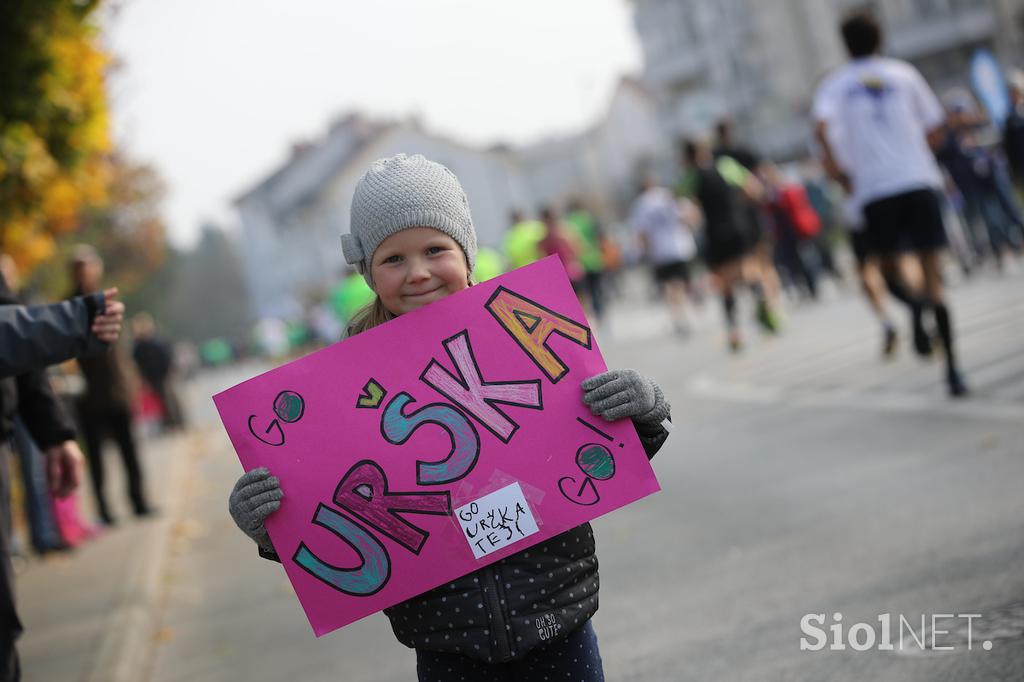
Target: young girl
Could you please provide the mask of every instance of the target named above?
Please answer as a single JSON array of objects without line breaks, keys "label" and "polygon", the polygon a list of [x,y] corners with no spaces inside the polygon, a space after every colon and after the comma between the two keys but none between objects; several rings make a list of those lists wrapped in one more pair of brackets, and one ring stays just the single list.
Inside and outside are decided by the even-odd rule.
[{"label": "young girl", "polygon": [[[591,525],[585,524],[386,610],[397,639],[416,650],[418,679],[422,682],[565,679],[599,682],[605,679],[591,619],[598,606],[598,571]],[[342,236],[345,259],[360,270],[377,297],[351,324],[347,333],[356,334],[470,286],[477,248],[467,197],[455,176],[448,169],[424,157],[399,155],[374,162],[356,186],[351,209],[351,234]],[[657,384],[632,370],[613,370],[584,380],[580,397],[596,415],[610,421],[630,416],[650,458],[668,437],[662,424],[669,416],[669,406]],[[243,474],[230,494],[229,509],[237,525],[259,545],[261,557],[278,559],[263,523],[279,506],[283,494],[278,480],[264,467]]]}]

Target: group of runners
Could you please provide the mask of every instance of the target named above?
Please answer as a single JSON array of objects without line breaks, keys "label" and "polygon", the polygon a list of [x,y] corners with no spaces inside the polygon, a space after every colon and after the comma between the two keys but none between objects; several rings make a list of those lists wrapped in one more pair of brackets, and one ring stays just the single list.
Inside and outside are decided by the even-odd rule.
[{"label": "group of runners", "polygon": [[[647,177],[628,218],[679,331],[686,328],[684,304],[695,260],[702,260],[723,306],[728,348],[738,352],[743,346],[736,301],[747,290],[754,303],[754,317],[766,333],[779,333],[778,304],[781,290],[787,287],[817,297],[817,271],[837,273],[824,229],[834,218],[821,187],[830,181],[845,193],[837,220],[845,225],[862,287],[881,325],[883,353],[892,355],[900,335],[886,304],[890,295],[907,306],[914,351],[925,356],[941,349],[945,382],[952,397],[966,396],[969,391],[958,361],[953,323],[942,276],[943,254],[949,244],[967,248],[968,259],[956,254],[966,273],[987,255],[1001,266],[1006,253],[1024,248],[1024,227],[1005,167],[996,154],[973,142],[966,105],[954,101],[945,108],[913,65],[881,55],[882,30],[872,14],[857,11],[843,20],[841,32],[850,60],[822,79],[811,107],[819,158],[805,163],[800,174],[785,171],[733,141],[731,122],[720,122],[714,143],[692,138],[680,142],[681,179],[673,188]],[[1024,82],[1011,81],[1011,109],[1005,125],[1006,155],[1012,168],[1023,167],[1012,155],[1024,152]],[[807,169],[816,162],[829,178],[817,181]],[[988,162],[979,180],[979,159]],[[988,235],[989,245],[980,244],[979,233]]]}]

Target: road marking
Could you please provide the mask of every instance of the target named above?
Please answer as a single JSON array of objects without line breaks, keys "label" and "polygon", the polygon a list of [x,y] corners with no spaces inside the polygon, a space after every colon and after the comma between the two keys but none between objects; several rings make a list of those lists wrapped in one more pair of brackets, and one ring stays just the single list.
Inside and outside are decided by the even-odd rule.
[{"label": "road marking", "polygon": [[793,390],[778,386],[757,386],[740,382],[721,382],[708,375],[698,375],[687,384],[687,391],[694,396],[722,399],[751,404],[769,405],[783,403],[793,406],[812,408],[834,408],[876,412],[924,413],[1018,423],[1024,422],[1024,405],[1003,403],[974,398],[957,401],[944,397],[925,395],[911,395],[896,393],[877,394],[836,388],[821,391],[807,390]]}]

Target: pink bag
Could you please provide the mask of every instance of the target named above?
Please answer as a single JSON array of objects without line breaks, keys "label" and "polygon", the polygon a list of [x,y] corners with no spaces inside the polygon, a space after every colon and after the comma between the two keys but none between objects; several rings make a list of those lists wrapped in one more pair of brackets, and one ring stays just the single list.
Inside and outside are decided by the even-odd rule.
[{"label": "pink bag", "polygon": [[53,508],[55,517],[61,537],[68,546],[74,547],[94,537],[97,533],[97,528],[85,522],[81,515],[78,492],[75,492],[64,498],[53,498]]}]

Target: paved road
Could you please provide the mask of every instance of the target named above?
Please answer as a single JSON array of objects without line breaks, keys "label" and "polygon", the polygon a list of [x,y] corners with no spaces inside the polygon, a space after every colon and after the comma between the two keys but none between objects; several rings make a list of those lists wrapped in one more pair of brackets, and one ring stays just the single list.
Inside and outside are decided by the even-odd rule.
[{"label": "paved road", "polygon": [[[944,396],[939,368],[904,352],[892,363],[879,361],[877,331],[856,296],[794,311],[782,339],[753,338],[747,353],[733,359],[722,353],[715,310],[702,316],[700,335],[685,345],[664,332],[664,320],[656,308],[631,306],[619,314],[605,348],[611,366],[636,366],[662,380],[674,404],[678,428],[655,464],[665,492],[596,523],[602,568],[602,607],[596,620],[610,680],[811,679],[853,680],[1020,679],[1024,674],[1024,622],[1016,621],[1016,638],[995,639],[992,650],[910,653],[799,651],[800,618],[807,613],[843,613],[844,623],[876,622],[880,613],[904,614],[919,626],[920,615],[982,613],[1015,627],[999,610],[1024,600],[1024,497],[1020,493],[1024,472],[1024,277],[967,282],[956,289],[956,312],[965,367],[976,394],[970,402],[953,403]],[[407,680],[412,677],[413,655],[394,641],[381,615],[315,641],[278,566],[257,560],[224,513],[224,493],[239,470],[218,433],[207,451],[197,451],[186,494],[186,529],[171,552],[164,636],[154,670],[154,680]]]},{"label": "paved road", "polygon": [[[1024,497],[1019,494],[1024,467],[1024,307],[1020,278],[971,282],[956,289],[956,308],[964,363],[976,397],[958,404],[945,398],[939,368],[904,353],[893,363],[879,362],[877,332],[857,298],[792,314],[786,337],[760,341],[742,357],[716,361],[717,342],[676,348],[655,338],[637,348],[612,348],[610,363],[634,363],[667,380],[681,426],[655,464],[666,494],[614,515],[600,525],[604,602],[597,622],[611,680],[947,680],[1024,679],[1024,617],[1012,606],[1024,600]],[[988,652],[959,645],[954,653],[800,652],[800,620],[803,614],[840,612],[847,627],[861,621],[876,624],[879,613],[904,614],[919,624],[920,614],[992,613],[992,626],[1011,632]],[[674,351],[680,360],[665,366]]]},{"label": "paved road", "polygon": [[[877,331],[859,298],[848,293],[824,305],[802,307],[790,313],[785,336],[771,340],[752,335],[748,349],[738,357],[726,356],[714,309],[700,315],[699,333],[686,344],[672,337],[659,310],[636,302],[620,308],[601,345],[611,366],[635,366],[660,380],[673,403],[677,429],[654,462],[664,492],[596,521],[602,580],[602,607],[595,620],[609,680],[1020,680],[1024,676],[1024,508],[1024,275],[979,278],[956,287],[954,308],[968,378],[976,394],[969,402],[947,400],[936,363],[922,363],[907,352],[885,364],[879,359]],[[240,469],[222,432],[213,426],[193,436],[169,503],[168,546],[159,570],[152,655],[136,679],[169,682],[314,680],[384,682],[415,679],[413,653],[395,642],[385,617],[377,615],[318,640],[314,638],[279,565],[257,559],[252,544],[235,530],[226,512],[226,494]],[[954,644],[955,651],[893,651],[799,651],[803,614],[838,612],[845,627],[863,621],[878,627],[878,614],[903,614],[919,629],[920,614],[983,614],[973,621],[974,649],[968,652],[961,618],[938,624],[938,645]],[[222,385],[239,377],[221,376]]]}]

